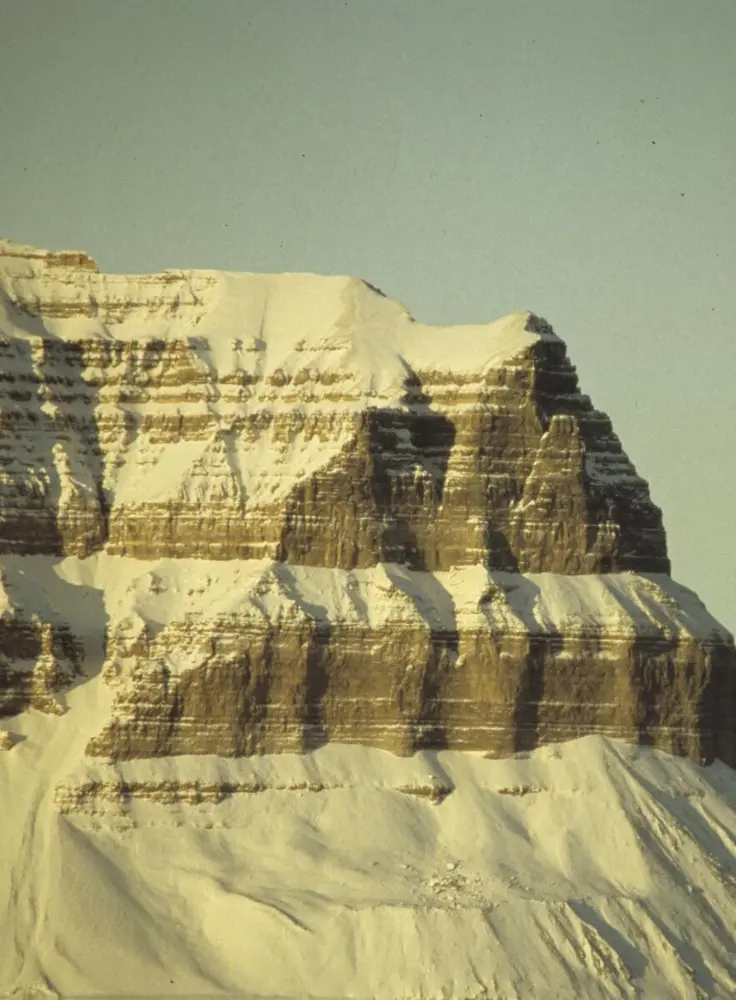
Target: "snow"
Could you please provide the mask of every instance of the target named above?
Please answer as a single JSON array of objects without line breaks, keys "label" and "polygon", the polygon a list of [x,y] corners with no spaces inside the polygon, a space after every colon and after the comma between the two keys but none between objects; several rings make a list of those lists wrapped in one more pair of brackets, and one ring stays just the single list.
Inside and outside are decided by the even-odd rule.
[{"label": "snow", "polygon": [[[519,627],[542,629],[574,615],[588,627],[652,629],[681,629],[708,636],[716,626],[695,595],[665,577],[622,574],[601,578],[493,573],[471,566],[433,575],[390,564],[349,572],[252,561],[160,560],[147,562],[99,554],[88,558],[3,557],[4,603],[9,609],[22,605],[67,622],[87,645],[89,677],[61,696],[69,711],[57,718],[31,711],[2,722],[14,745],[0,752],[0,863],[10,876],[1,880],[0,990],[25,997],[46,984],[64,996],[171,996],[218,995],[343,998],[596,997],[732,997],[736,988],[736,774],[718,762],[707,768],[596,736],[500,761],[469,753],[425,751],[407,759],[360,746],[329,745],[313,753],[230,760],[209,756],[108,762],[84,756],[84,745],[110,718],[114,689],[102,682],[103,629],[132,618],[162,626],[186,614],[211,616],[231,610],[274,615],[286,609],[376,623],[419,617],[439,627],[458,621],[464,628],[488,613]],[[210,792],[224,786],[232,791],[217,803]]]},{"label": "snow", "polygon": [[[532,314],[523,310],[491,323],[441,327],[417,323],[404,306],[387,298],[359,278],[310,274],[267,274],[214,271],[168,271],[158,275],[111,275],[44,264],[44,252],[0,241],[0,298],[5,306],[1,332],[25,338],[47,334],[64,339],[188,339],[199,360],[222,377],[237,369],[257,363],[258,373],[266,377],[279,372],[290,378],[303,370],[348,372],[356,402],[369,393],[399,403],[408,369],[480,375],[487,369],[500,366],[541,339],[556,339],[552,331],[533,332]],[[12,304],[25,304],[40,314],[30,323]],[[59,303],[76,306],[77,315],[54,316]],[[448,359],[448,334],[454,347]],[[97,316],[79,314],[90,307]]]},{"label": "snow", "polygon": [[712,617],[694,593],[663,574],[619,574],[564,576],[548,573],[521,575],[470,565],[432,574],[389,563],[353,570],[284,565],[268,559],[252,560],[159,559],[147,561],[98,553],[88,557],[4,556],[0,607],[27,607],[70,623],[73,631],[80,636],[102,635],[101,612],[111,623],[133,615],[164,624],[191,615],[212,618],[234,612],[257,617],[296,613],[322,620],[378,626],[392,623],[417,622],[445,630],[492,627],[535,635],[570,631],[591,634],[654,636],[690,636],[700,641],[730,641],[730,634]]},{"label": "snow", "polygon": [[[390,564],[351,572],[246,561],[235,564],[197,560],[140,561],[101,554],[87,558],[5,557],[4,600],[60,616],[88,643],[92,676],[62,696],[69,711],[53,719],[31,711],[3,722],[15,746],[0,752],[0,795],[6,806],[0,826],[0,859],[11,877],[0,881],[0,913],[7,913],[0,959],[0,989],[25,997],[46,984],[64,996],[166,996],[218,995],[343,998],[622,997],[732,997],[736,988],[736,774],[718,762],[707,768],[599,736],[500,761],[469,753],[424,751],[408,759],[360,746],[329,745],[311,754],[238,759],[189,756],[110,763],[84,756],[84,745],[110,717],[113,690],[99,677],[103,628],[137,615],[161,626],[184,614],[213,615],[232,610],[273,615],[287,609],[377,623],[415,616],[442,627],[456,618],[464,627],[488,612],[537,630],[575,615],[586,627],[634,624],[638,629],[683,628],[707,636],[715,626],[696,596],[665,577],[622,574],[602,578],[492,573],[474,567],[433,575]],[[652,602],[654,588],[671,602]]]},{"label": "snow", "polygon": [[[51,416],[88,421],[92,413],[113,423],[117,414],[121,440],[107,443],[103,483],[116,502],[179,500],[194,503],[227,498],[250,509],[278,502],[299,482],[330,462],[354,440],[354,414],[372,406],[406,410],[405,394],[417,371],[430,383],[437,377],[458,406],[473,406],[486,371],[507,364],[541,339],[557,338],[530,313],[523,310],[491,323],[436,327],[415,322],[404,306],[383,296],[359,278],[308,274],[264,274],[209,271],[171,271],[150,275],[109,275],[63,263],[84,256],[78,251],[57,254],[0,241],[0,337],[22,342],[3,356],[3,370],[33,389],[44,366],[52,377],[63,361],[56,353],[45,359],[42,341],[134,342],[142,347],[156,340],[186,346],[185,364],[196,372],[186,385],[154,384],[163,371],[139,350],[101,370],[94,354],[82,376],[90,388],[75,400],[42,400],[43,389],[31,404]],[[120,411],[129,411],[136,425],[149,418],[208,417],[207,426],[198,439],[158,445],[154,435],[142,431],[126,446]],[[53,426],[38,425],[38,443],[48,450]],[[69,369],[62,374],[79,380],[80,372]],[[121,399],[120,381],[127,387],[128,397]],[[8,408],[29,409],[8,399]],[[289,427],[276,423],[288,414]],[[317,416],[322,430],[308,422]]]},{"label": "snow", "polygon": [[[0,826],[0,854],[11,877],[0,881],[0,909],[9,920],[0,957],[0,989],[23,996],[44,984],[65,996],[171,996],[218,995],[343,998],[470,997],[732,997],[736,988],[736,774],[718,762],[708,768],[595,736],[500,762],[457,752],[424,752],[407,759],[357,746],[329,745],[311,754],[229,760],[205,756],[133,761],[112,765],[82,758],[83,743],[97,729],[109,697],[98,677],[69,693],[67,716],[51,719],[30,711],[9,723],[18,743],[0,754],[0,794],[6,806]],[[140,786],[157,782],[242,786],[220,802],[163,804],[146,797]],[[101,797],[65,813],[57,804],[89,781],[139,786],[125,806]],[[437,805],[428,793],[439,784],[450,792]]]}]

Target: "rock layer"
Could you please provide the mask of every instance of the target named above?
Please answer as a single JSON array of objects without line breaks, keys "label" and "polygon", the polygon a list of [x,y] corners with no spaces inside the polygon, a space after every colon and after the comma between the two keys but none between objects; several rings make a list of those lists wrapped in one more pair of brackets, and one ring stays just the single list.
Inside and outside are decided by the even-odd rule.
[{"label": "rock layer", "polygon": [[[464,353],[447,361],[456,331],[421,326],[361,281],[302,276],[171,274],[124,280],[101,275],[78,254],[19,254],[0,258],[8,274],[0,285],[5,315],[0,343],[0,447],[5,458],[0,483],[0,552],[87,555],[98,550],[136,557],[271,558],[291,564],[351,568],[395,561],[431,571],[469,563],[522,572],[596,573],[633,569],[666,573],[669,567],[660,512],[624,453],[608,419],[581,394],[563,344],[545,322],[525,312],[486,327],[464,328]],[[305,299],[320,310],[304,322],[298,308]]]},{"label": "rock layer", "polygon": [[[502,755],[591,733],[617,736],[702,759],[734,759],[733,727],[717,721],[727,699],[734,700],[733,648],[729,638],[692,594],[663,575],[612,574],[598,577],[499,573],[473,568],[431,574],[393,565],[354,571],[315,570],[264,563],[261,575],[218,578],[217,563],[205,564],[210,583],[199,593],[191,586],[205,566],[190,561],[173,572],[159,565],[146,586],[134,581],[121,601],[117,626],[110,627],[105,674],[120,690],[113,719],[87,752],[114,758],[192,753],[240,754],[307,751],[331,741],[363,743],[405,755],[426,747],[480,750]],[[171,590],[183,595],[170,619],[161,613]]]},{"label": "rock layer", "polygon": [[[563,343],[543,319],[521,312],[491,324],[437,329],[414,322],[405,309],[359,279],[194,272],[108,277],[84,253],[52,253],[0,243],[0,563],[33,556],[88,569],[107,615],[93,641],[105,646],[105,676],[119,688],[114,714],[88,749],[112,758],[190,753],[242,754],[307,749],[329,740],[366,742],[402,753],[429,746],[509,752],[592,732],[606,732],[700,758],[734,761],[736,661],[732,639],[688,592],[671,582],[661,515],[606,418],[581,391]],[[8,636],[0,683],[0,711],[13,712],[34,704],[80,669],[80,638],[67,623],[32,606],[16,611],[12,584],[1,623]],[[175,583],[183,574],[193,595],[202,575],[216,592],[245,574],[228,600],[192,599]]]}]

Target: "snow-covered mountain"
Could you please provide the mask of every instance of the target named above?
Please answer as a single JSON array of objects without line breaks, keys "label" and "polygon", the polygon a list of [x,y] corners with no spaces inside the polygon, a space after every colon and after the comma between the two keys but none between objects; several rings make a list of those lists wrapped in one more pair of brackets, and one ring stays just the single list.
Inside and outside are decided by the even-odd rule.
[{"label": "snow-covered mountain", "polygon": [[359,278],[190,271],[138,276],[103,275],[84,252],[55,253],[4,242],[0,244],[0,710],[3,716],[1,856],[11,876],[1,887],[0,991],[57,991],[63,995],[258,994],[285,997],[731,997],[736,991],[736,654],[732,638],[692,592],[670,578],[662,518],[605,416],[581,393],[563,343],[544,320],[524,311],[487,325],[429,328]]}]

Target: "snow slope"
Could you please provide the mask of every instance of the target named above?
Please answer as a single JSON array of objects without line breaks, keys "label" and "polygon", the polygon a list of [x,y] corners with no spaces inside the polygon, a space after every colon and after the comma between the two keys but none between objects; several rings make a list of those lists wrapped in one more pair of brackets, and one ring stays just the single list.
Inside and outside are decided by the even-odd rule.
[{"label": "snow slope", "polygon": [[[200,360],[221,378],[246,365],[248,354],[259,354],[259,374],[266,377],[278,371],[289,377],[307,365],[322,372],[336,363],[352,376],[361,404],[367,394],[398,400],[403,392],[408,367],[476,376],[487,369],[499,367],[541,339],[558,339],[546,323],[527,311],[518,311],[491,323],[436,326],[416,322],[407,309],[360,278],[302,273],[271,274],[206,270],[170,270],[157,274],[133,275],[104,274],[79,264],[82,251],[53,252],[26,247],[0,239],[0,327],[4,334],[25,339],[46,335],[64,340],[102,339],[131,340],[188,338],[201,351]],[[448,335],[452,337],[453,352],[447,353]]]},{"label": "snow slope", "polygon": [[[29,607],[71,626],[73,634],[102,647],[105,629],[134,614],[160,626],[189,615],[209,620],[230,613],[279,620],[281,616],[306,612],[318,620],[379,625],[400,621],[427,621],[435,628],[477,627],[489,623],[504,631],[535,635],[549,632],[649,636],[690,635],[697,640],[730,641],[730,633],[712,617],[695,593],[664,574],[617,573],[570,576],[548,573],[522,574],[489,570],[482,566],[463,566],[436,573],[414,571],[393,562],[352,570],[281,564],[272,560],[134,559],[100,552],[88,557],[3,556],[0,583],[0,613]],[[484,603],[484,598],[496,595],[500,599]]]},{"label": "snow slope", "polygon": [[[596,736],[540,750],[525,758],[497,761],[459,752],[425,752],[408,759],[361,747],[331,745],[311,754],[231,760],[188,757],[109,764],[83,759],[82,748],[109,708],[109,692],[97,677],[67,694],[69,712],[59,719],[30,712],[7,723],[17,745],[0,755],[0,858],[9,878],[0,880],[0,912],[7,914],[0,954],[0,992],[24,996],[55,991],[64,996],[174,996],[213,995],[411,998],[732,998],[736,993],[736,774],[718,762],[708,768]],[[225,782],[233,792],[218,803],[208,790]],[[123,781],[129,787],[126,801],[114,796]],[[174,782],[188,801],[171,801]]]}]

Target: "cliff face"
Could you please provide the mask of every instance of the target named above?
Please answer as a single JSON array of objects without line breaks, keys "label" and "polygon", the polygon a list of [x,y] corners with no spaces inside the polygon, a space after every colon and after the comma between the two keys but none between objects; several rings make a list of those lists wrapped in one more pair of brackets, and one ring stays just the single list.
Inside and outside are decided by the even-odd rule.
[{"label": "cliff face", "polygon": [[[53,254],[2,243],[0,261],[0,558],[6,570],[6,609],[0,623],[9,636],[0,675],[0,710],[55,704],[52,693],[80,670],[88,643],[104,646],[105,676],[118,690],[113,716],[87,750],[111,758],[189,753],[241,754],[306,749],[330,740],[365,742],[403,753],[424,745],[506,752],[599,730],[704,759],[736,760],[736,657],[732,640],[690,593],[671,582],[661,515],[605,417],[581,394],[564,345],[543,320],[523,312],[489,325],[437,328],[419,325],[400,307],[358,279],[192,272],[133,277],[103,276],[85,254]],[[66,578],[68,608],[77,609],[72,588],[83,587],[104,610],[98,621],[60,612],[49,580]],[[37,580],[36,597],[16,598],[22,574]]]},{"label": "cliff face", "polygon": [[[476,567],[431,574],[393,565],[357,571],[312,570],[267,563],[217,578],[217,564],[185,560],[181,566],[159,565],[155,574],[129,582],[108,639],[105,676],[119,691],[115,718],[88,748],[90,753],[118,757],[199,752],[229,755],[311,750],[330,740],[364,743],[405,755],[421,748],[483,749],[499,756],[591,733],[619,736],[703,759],[732,754],[729,731],[717,721],[732,685],[733,653],[727,639],[692,594],[662,575],[611,574],[599,577],[501,573]],[[166,613],[172,592],[178,595],[174,612]]]}]

